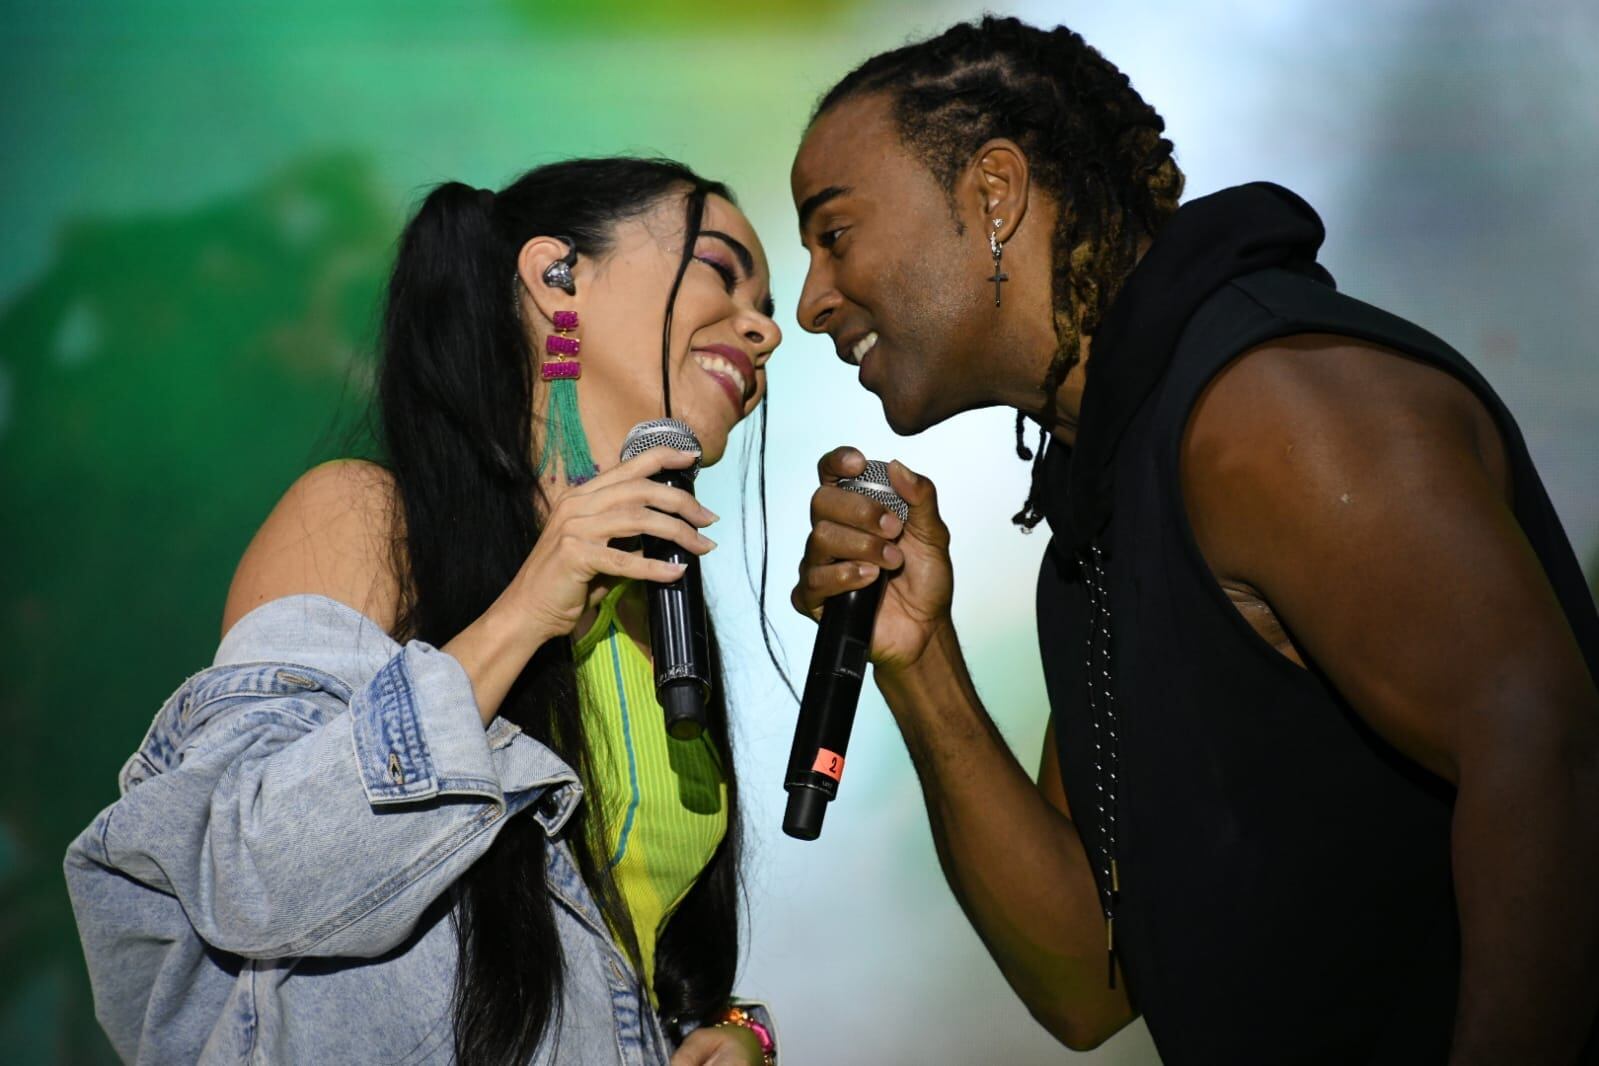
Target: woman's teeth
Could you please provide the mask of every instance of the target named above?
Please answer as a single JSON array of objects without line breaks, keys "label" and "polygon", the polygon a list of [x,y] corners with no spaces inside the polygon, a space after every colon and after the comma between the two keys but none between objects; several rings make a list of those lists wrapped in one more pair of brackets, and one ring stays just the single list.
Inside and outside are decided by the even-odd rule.
[{"label": "woman's teeth", "polygon": [[722,357],[703,352],[695,352],[694,357],[699,366],[703,369],[722,374],[734,382],[741,395],[748,395],[748,386],[745,377],[732,362]]},{"label": "woman's teeth", "polygon": [[851,351],[851,362],[858,367],[864,357],[875,345],[879,335],[874,331],[869,333],[856,342]]}]

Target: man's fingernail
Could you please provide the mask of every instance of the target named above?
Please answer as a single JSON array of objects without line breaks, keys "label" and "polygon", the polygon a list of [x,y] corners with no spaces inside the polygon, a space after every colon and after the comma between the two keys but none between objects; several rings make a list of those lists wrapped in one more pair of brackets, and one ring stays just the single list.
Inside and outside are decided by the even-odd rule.
[{"label": "man's fingernail", "polygon": [[880,517],[879,524],[880,528],[886,533],[892,536],[898,532],[899,524],[900,521],[897,516],[891,513],[885,513]]}]

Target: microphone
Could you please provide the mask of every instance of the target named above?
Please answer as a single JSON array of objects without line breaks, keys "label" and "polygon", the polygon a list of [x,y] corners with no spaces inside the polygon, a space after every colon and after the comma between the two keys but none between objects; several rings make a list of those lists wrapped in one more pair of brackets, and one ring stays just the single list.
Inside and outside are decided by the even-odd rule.
[{"label": "microphone", "polygon": [[[647,591],[652,653],[657,698],[663,709],[668,735],[680,740],[698,739],[707,723],[706,705],[712,688],[708,631],[699,557],[672,541],[646,535],[642,537],[644,554],[651,559],[687,565],[682,577],[669,584],[650,582]],[[695,454],[696,463],[688,469],[665,469],[652,476],[652,480],[692,493],[702,447],[690,427],[677,419],[664,418],[638,423],[627,434],[619,456],[624,462],[655,447],[664,446]]]},{"label": "microphone", "polygon": [[[836,797],[864,674],[872,631],[887,575],[882,573],[871,586],[838,594],[825,602],[804,690],[785,782],[789,797],[783,823],[785,834],[803,840],[817,840],[828,804]],[[838,487],[872,499],[907,522],[909,508],[890,485],[887,464],[872,459],[860,476],[839,481]]]}]

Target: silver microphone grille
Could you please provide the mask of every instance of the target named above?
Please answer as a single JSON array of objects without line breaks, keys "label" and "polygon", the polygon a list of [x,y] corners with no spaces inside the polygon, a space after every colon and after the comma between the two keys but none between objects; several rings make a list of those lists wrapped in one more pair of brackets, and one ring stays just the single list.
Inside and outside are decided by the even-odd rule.
[{"label": "silver microphone grille", "polygon": [[868,460],[863,474],[853,478],[842,479],[837,483],[838,487],[865,497],[879,503],[898,516],[902,522],[908,521],[908,506],[889,483],[888,465],[882,461]]},{"label": "silver microphone grille", "polygon": [[[687,424],[677,419],[663,418],[639,423],[628,432],[621,449],[620,460],[625,462],[653,448],[663,446],[692,453],[698,458],[702,452],[701,446],[696,436]],[[682,472],[691,480],[697,475],[698,462],[694,466]]]}]

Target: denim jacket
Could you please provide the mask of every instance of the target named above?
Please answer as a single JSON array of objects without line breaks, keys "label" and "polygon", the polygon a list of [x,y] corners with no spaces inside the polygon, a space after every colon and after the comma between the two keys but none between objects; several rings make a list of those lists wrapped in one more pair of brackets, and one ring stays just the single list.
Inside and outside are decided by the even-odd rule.
[{"label": "denim jacket", "polygon": [[122,1058],[136,1063],[439,1063],[453,1060],[452,997],[458,954],[447,889],[488,849],[505,820],[526,808],[552,838],[545,871],[565,960],[561,1025],[547,1032],[534,1063],[666,1064],[672,1049],[627,957],[616,947],[560,833],[582,795],[575,773],[555,754],[501,718],[483,728],[468,677],[455,659],[419,641],[399,646],[377,624],[334,600],[301,594],[270,602],[241,619],[224,638],[212,667],[191,678],[165,703],[120,775],[121,796],[72,843],[64,865],[101,1023]]}]

